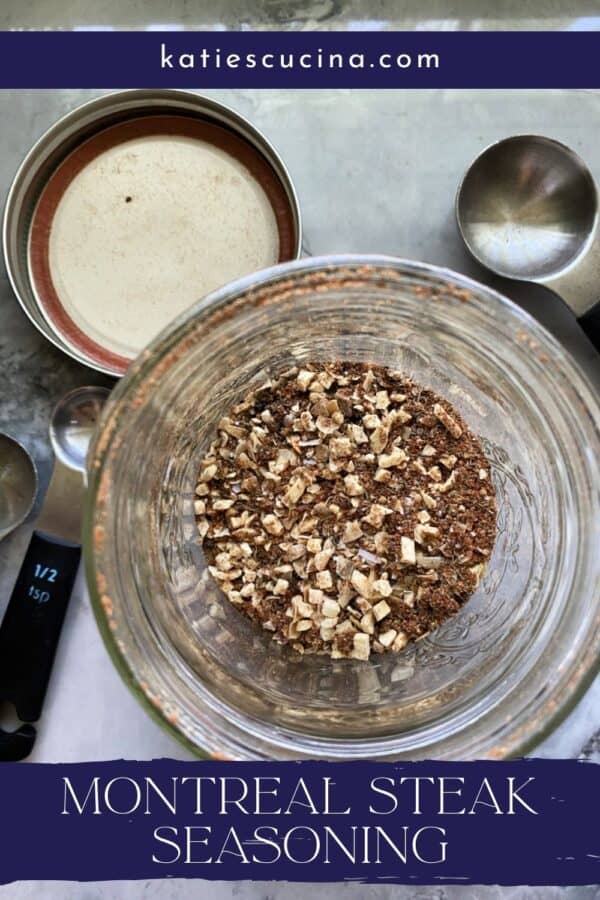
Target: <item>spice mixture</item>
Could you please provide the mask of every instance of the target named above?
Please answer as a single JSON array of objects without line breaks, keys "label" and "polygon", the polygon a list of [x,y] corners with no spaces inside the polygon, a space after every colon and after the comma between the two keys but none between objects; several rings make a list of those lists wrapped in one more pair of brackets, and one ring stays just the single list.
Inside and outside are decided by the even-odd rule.
[{"label": "spice mixture", "polygon": [[336,658],[368,659],[371,652],[397,651],[431,631],[456,612],[478,586],[493,547],[496,530],[496,506],[489,465],[480,444],[448,402],[399,372],[372,365],[336,362],[292,369],[248,394],[218,423],[218,435],[203,461],[198,478],[195,506],[198,527],[211,573],[231,602],[281,641],[301,652],[325,652]]}]

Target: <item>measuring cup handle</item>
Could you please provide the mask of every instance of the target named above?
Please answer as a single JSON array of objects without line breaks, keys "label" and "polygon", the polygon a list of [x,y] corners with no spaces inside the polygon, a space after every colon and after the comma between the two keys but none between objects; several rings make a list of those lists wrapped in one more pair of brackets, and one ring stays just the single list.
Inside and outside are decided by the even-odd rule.
[{"label": "measuring cup handle", "polygon": [[[35,531],[30,542],[0,627],[0,701],[12,702],[21,721],[29,723],[37,721],[40,717],[64,618],[80,561],[81,546]],[[24,755],[22,749],[28,745],[19,738],[20,728],[15,734],[15,746],[13,759],[23,758],[32,748],[33,740]],[[1,758],[8,759],[10,734],[3,733]]]},{"label": "measuring cup handle", "polygon": [[600,352],[600,300],[595,305],[582,316],[578,320],[581,326],[589,339]]}]

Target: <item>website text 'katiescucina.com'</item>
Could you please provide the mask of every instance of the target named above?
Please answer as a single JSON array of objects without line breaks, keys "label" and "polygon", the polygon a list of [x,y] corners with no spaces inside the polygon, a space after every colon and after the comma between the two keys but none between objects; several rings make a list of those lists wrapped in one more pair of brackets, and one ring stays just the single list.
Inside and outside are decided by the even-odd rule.
[{"label": "website text 'katiescucina.com'", "polygon": [[412,53],[406,52],[391,52],[367,53],[362,51],[346,52],[327,51],[320,48],[302,51],[247,52],[239,53],[217,48],[181,52],[171,49],[167,43],[161,43],[160,69],[239,70],[262,70],[270,72],[311,70],[332,71],[375,69],[385,70],[428,69],[440,69],[440,54],[427,52]]}]

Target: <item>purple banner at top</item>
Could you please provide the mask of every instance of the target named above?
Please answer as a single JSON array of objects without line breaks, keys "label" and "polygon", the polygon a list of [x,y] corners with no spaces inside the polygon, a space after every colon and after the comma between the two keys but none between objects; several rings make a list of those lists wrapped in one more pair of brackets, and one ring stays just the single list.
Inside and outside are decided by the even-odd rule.
[{"label": "purple banner at top", "polygon": [[585,885],[600,882],[600,842],[597,807],[600,790],[600,766],[572,761],[540,760],[501,762],[334,763],[320,762],[176,762],[172,760],[117,761],[56,765],[6,763],[0,766],[0,828],[2,835],[0,882],[27,879],[97,880],[180,877],[226,880],[356,881],[413,884]]},{"label": "purple banner at top", "polygon": [[600,34],[595,32],[137,32],[24,32],[0,32],[0,88],[123,88],[130,87],[237,88],[600,88]]}]

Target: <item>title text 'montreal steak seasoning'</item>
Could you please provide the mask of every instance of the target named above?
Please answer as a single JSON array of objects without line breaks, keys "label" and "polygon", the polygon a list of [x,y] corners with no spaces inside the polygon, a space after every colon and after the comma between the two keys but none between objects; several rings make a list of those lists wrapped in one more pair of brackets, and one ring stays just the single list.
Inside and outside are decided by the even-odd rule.
[{"label": "title text 'montreal steak seasoning'", "polygon": [[368,659],[371,652],[397,651],[436,628],[463,605],[479,583],[492,550],[496,532],[496,506],[489,465],[478,440],[447,401],[398,372],[372,365],[336,362],[291,369],[248,394],[218,423],[218,434],[202,463],[196,490],[195,513],[210,572],[231,602],[280,641],[303,653],[324,652],[335,658]]}]

